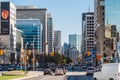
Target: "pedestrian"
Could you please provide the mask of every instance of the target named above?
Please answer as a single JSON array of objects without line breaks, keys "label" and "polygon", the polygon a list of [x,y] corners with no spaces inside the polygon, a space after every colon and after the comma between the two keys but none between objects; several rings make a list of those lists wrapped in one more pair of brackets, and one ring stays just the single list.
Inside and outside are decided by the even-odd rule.
[{"label": "pedestrian", "polygon": [[74,71],[74,66],[72,66],[72,71]]}]

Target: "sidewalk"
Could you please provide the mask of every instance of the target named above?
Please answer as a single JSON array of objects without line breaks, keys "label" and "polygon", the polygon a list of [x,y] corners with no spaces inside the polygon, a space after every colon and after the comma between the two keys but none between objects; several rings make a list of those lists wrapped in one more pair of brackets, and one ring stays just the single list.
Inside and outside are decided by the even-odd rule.
[{"label": "sidewalk", "polygon": [[30,78],[35,77],[41,75],[43,75],[43,71],[29,71],[26,76],[20,78],[12,79],[10,80],[20,80]]}]

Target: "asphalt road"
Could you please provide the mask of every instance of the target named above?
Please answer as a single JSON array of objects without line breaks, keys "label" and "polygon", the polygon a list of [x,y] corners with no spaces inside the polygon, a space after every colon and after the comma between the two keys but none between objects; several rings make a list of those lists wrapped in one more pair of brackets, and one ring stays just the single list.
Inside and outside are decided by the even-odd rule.
[{"label": "asphalt road", "polygon": [[93,80],[93,77],[92,76],[80,75],[70,75],[72,76],[68,76],[67,80]]}]

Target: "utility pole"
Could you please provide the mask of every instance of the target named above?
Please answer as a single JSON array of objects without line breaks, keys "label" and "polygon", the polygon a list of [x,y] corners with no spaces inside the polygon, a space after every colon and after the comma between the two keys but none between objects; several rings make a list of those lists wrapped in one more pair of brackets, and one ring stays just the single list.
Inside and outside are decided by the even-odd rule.
[{"label": "utility pole", "polygon": [[33,37],[33,72],[35,69],[35,58],[34,47],[34,35]]},{"label": "utility pole", "polygon": [[26,70],[26,54],[28,42],[25,44],[25,51],[24,55],[25,59],[24,58],[25,62],[25,72]]}]

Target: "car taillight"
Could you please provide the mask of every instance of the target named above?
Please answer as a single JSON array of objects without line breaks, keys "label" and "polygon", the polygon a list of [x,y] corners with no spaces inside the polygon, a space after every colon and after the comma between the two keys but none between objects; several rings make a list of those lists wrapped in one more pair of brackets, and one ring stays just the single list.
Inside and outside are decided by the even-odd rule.
[{"label": "car taillight", "polygon": [[120,77],[120,73],[118,73],[118,77]]}]

